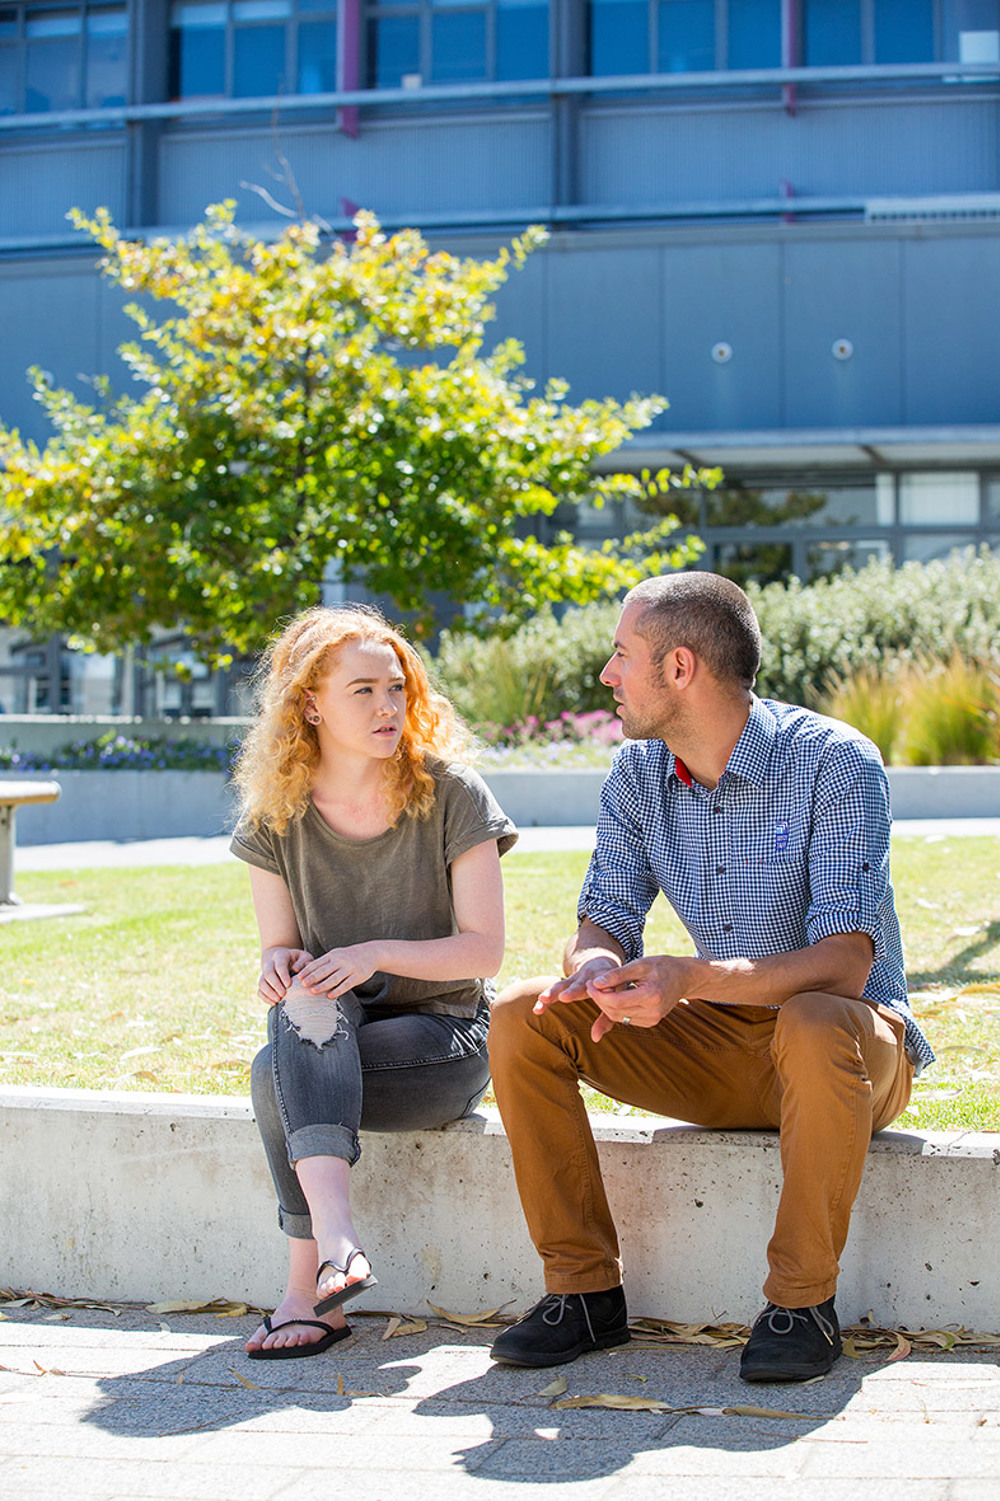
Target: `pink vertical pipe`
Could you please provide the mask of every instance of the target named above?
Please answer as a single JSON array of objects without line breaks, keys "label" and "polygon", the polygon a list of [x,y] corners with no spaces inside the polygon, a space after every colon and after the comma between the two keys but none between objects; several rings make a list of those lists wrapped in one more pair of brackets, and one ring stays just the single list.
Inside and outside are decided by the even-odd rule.
[{"label": "pink vertical pipe", "polygon": [[[361,0],[338,0],[338,15],[337,88],[343,91],[358,90],[360,85],[361,13]],[[359,131],[359,110],[357,105],[349,105],[339,108],[337,121],[340,131],[352,138],[357,138]]]}]

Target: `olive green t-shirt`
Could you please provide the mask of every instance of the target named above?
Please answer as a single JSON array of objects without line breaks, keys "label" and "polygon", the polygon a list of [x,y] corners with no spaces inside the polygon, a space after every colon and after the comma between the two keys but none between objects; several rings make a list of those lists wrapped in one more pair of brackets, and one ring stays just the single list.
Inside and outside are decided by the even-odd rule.
[{"label": "olive green t-shirt", "polygon": [[[477,773],[467,767],[428,758],[426,764],[436,783],[436,796],[429,816],[419,819],[402,814],[395,827],[371,839],[347,839],[329,827],[311,801],[280,835],[264,826],[241,821],[231,842],[231,853],[250,864],[279,875],[289,890],[303,947],[316,958],[334,948],[378,939],[429,940],[456,934],[449,867],[456,858],[479,844],[496,839],[501,856],[516,842],[518,832]],[[481,978],[429,981],[375,972],[368,981],[354,988],[356,996],[367,1006],[472,1017],[486,989]]]}]

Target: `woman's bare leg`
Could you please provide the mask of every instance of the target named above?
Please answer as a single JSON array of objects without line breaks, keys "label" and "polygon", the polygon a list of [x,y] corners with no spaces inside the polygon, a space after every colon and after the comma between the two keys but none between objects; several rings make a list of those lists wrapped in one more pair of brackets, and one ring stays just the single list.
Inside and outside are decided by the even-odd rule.
[{"label": "woman's bare leg", "polygon": [[372,1270],[365,1256],[356,1257],[349,1266],[346,1275],[327,1270],[317,1288],[315,1284],[316,1271],[323,1261],[329,1260],[343,1267],[351,1250],[358,1246],[357,1232],[352,1220],[349,1196],[350,1180],[350,1166],[344,1159],[331,1156],[301,1158],[296,1165],[296,1173],[309,1206],[313,1229],[318,1250],[318,1259],[313,1273],[317,1301],[356,1281],[363,1280]]}]

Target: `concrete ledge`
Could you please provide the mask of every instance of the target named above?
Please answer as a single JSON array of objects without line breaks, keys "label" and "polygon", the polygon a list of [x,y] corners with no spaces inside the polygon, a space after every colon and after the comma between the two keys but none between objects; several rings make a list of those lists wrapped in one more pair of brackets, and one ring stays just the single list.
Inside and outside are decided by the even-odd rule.
[{"label": "concrete ledge", "polygon": [[[249,1102],[239,1098],[11,1088],[0,1088],[0,1194],[6,1210],[0,1284],[115,1299],[229,1296],[271,1305],[283,1286],[285,1249]],[[622,1238],[631,1313],[687,1319],[750,1318],[757,1312],[780,1177],[777,1134],[704,1131],[669,1121],[595,1116],[600,1155]],[[370,1306],[419,1313],[428,1301],[459,1311],[528,1306],[542,1290],[538,1263],[524,1229],[505,1137],[495,1112],[486,1112],[440,1132],[365,1136],[353,1190],[357,1221],[381,1279]],[[844,1259],[838,1306],[847,1323],[872,1310],[878,1322],[913,1327],[958,1323],[982,1331],[1000,1331],[1000,1284],[994,1273],[1000,1239],[1000,1135],[929,1135],[890,1130],[874,1140]]]}]

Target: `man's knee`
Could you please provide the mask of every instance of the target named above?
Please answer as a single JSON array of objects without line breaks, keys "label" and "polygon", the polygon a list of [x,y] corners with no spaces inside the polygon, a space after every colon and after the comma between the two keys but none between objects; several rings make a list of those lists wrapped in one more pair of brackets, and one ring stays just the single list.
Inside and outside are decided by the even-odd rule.
[{"label": "man's knee", "polygon": [[555,980],[556,976],[537,976],[517,981],[508,986],[499,994],[492,1007],[489,1040],[491,1066],[495,1071],[508,1056],[517,1056],[520,1052],[525,1028],[531,1025],[534,1018],[534,1006],[541,991]]},{"label": "man's knee", "polygon": [[773,1047],[777,1054],[785,1056],[807,1056],[811,1054],[832,1059],[835,1046],[846,1039],[856,1044],[863,1026],[862,1020],[865,1002],[820,992],[804,992],[789,998],[780,1009],[775,1027]]}]

